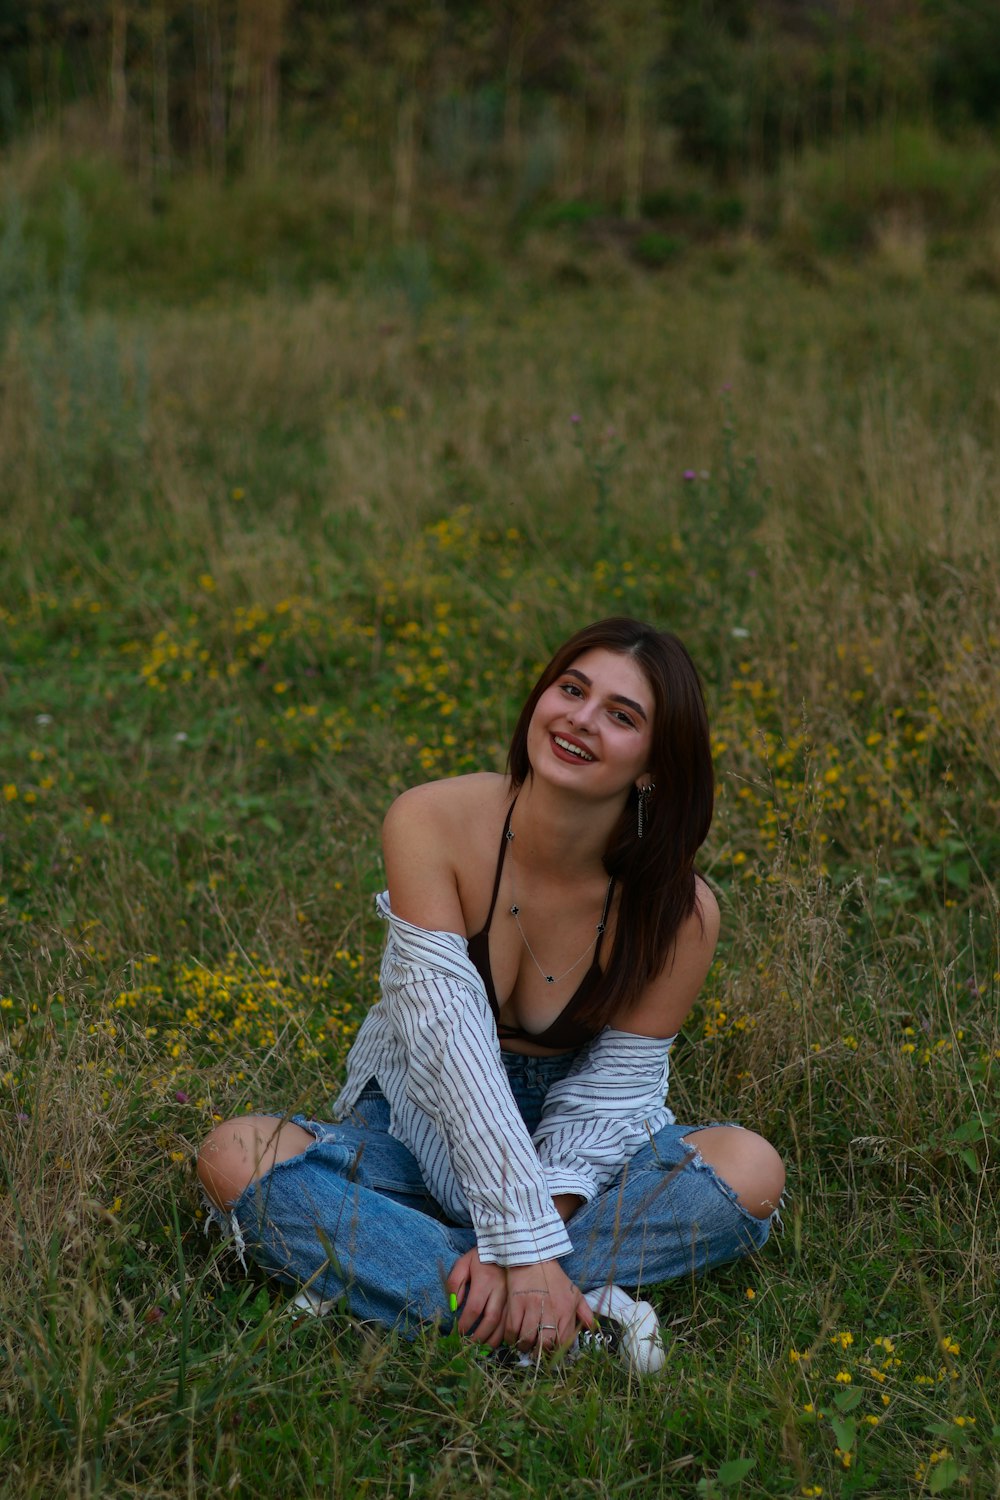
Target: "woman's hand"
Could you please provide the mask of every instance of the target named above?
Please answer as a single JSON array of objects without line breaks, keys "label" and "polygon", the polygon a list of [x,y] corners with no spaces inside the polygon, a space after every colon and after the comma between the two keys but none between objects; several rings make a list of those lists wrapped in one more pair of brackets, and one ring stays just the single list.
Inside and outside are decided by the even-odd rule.
[{"label": "woman's hand", "polygon": [[500,1343],[504,1334],[507,1297],[507,1272],[503,1266],[482,1263],[479,1258],[478,1249],[474,1247],[456,1261],[446,1281],[446,1292],[455,1295],[463,1310],[457,1324],[459,1332],[495,1349]]},{"label": "woman's hand", "polygon": [[594,1315],[579,1289],[573,1285],[556,1260],[507,1269],[507,1312],[503,1340],[525,1351],[535,1348],[549,1350],[569,1347],[580,1325],[593,1327]]}]

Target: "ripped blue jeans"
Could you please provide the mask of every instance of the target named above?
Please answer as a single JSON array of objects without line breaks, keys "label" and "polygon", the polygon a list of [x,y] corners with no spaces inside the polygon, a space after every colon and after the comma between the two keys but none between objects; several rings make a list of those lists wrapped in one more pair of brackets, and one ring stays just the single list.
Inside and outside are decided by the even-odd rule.
[{"label": "ripped blue jeans", "polygon": [[[280,1163],[245,1190],[228,1215],[211,1208],[211,1219],[232,1234],[239,1250],[279,1280],[309,1292],[312,1303],[333,1299],[359,1318],[403,1329],[434,1320],[447,1329],[455,1317],[449,1310],[445,1281],[456,1260],[475,1245],[475,1230],[448,1222],[425,1187],[416,1158],[388,1133],[389,1106],[374,1082],[361,1096],[348,1119],[332,1125],[295,1116],[293,1120],[316,1137],[301,1154]],[[731,1189],[683,1138],[702,1128],[675,1124],[656,1132],[598,1198],[580,1207],[568,1225],[574,1248],[559,1264],[584,1292],[612,1283],[633,1289],[651,1286],[734,1260],[761,1247],[769,1236],[772,1219],[758,1219],[740,1205]],[[530,1135],[538,1125],[547,1089],[569,1069],[574,1054],[540,1058],[505,1052],[503,1057],[514,1096]]]}]

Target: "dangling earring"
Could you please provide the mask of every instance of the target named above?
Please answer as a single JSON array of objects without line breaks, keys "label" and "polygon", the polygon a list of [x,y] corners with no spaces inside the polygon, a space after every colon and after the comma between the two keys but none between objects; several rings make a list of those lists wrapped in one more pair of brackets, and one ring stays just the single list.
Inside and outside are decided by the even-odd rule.
[{"label": "dangling earring", "polygon": [[644,835],[647,818],[647,811],[646,806],[648,798],[655,789],[655,784],[649,784],[637,787],[637,837],[641,840]]}]

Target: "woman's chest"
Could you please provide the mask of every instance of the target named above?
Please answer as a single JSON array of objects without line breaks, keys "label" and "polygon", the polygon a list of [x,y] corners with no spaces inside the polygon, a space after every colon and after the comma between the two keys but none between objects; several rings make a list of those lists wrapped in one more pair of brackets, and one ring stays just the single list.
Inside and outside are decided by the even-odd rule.
[{"label": "woman's chest", "polygon": [[534,1034],[543,1034],[577,1001],[592,991],[613,940],[614,913],[610,882],[585,879],[575,883],[547,883],[518,876],[516,869],[505,867],[494,889],[479,909],[470,913],[469,932],[476,935],[473,944],[487,987],[495,994],[501,1025]]}]

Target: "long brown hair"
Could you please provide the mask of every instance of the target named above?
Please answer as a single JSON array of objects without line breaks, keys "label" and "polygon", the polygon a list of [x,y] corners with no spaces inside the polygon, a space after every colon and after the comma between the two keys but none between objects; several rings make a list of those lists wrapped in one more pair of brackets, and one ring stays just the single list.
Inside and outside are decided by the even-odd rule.
[{"label": "long brown hair", "polygon": [[680,925],[696,909],[695,857],[709,830],[713,813],[714,783],[707,714],[699,674],[688,652],[677,636],[627,617],[612,617],[592,624],[572,636],[556,651],[526,700],[513,733],[508,756],[508,772],[513,790],[521,787],[531,774],[527,745],[529,725],[539,698],[579,656],[597,647],[631,657],[643,671],[654,695],[654,710],[649,768],[655,788],[647,803],[644,838],[637,838],[637,790],[633,788],[603,854],[604,867],[620,886],[620,901],[614,942],[601,987],[579,1019],[597,1028],[626,1013],[638,1000],[645,987],[660,974],[670,958]]}]

